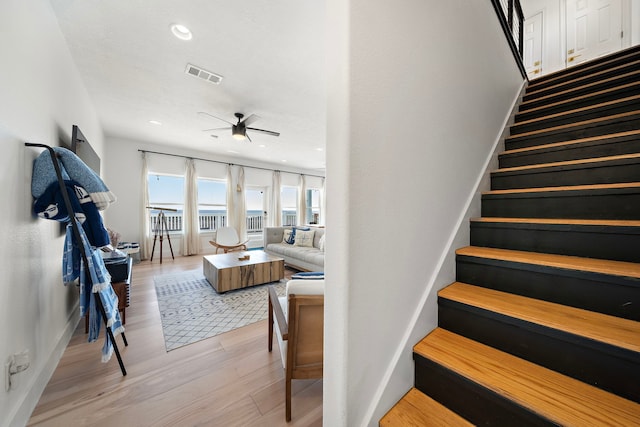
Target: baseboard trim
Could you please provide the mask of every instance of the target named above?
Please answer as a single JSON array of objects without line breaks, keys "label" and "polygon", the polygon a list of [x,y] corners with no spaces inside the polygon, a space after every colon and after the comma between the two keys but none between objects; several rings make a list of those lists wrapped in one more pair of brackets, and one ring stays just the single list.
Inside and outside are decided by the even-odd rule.
[{"label": "baseboard trim", "polygon": [[39,372],[35,375],[20,405],[18,405],[12,416],[8,417],[9,422],[8,425],[27,425],[32,413],[36,406],[44,390],[52,376],[80,320],[79,309],[79,299],[71,311],[71,315],[56,345],[51,352],[47,361],[41,365]]}]

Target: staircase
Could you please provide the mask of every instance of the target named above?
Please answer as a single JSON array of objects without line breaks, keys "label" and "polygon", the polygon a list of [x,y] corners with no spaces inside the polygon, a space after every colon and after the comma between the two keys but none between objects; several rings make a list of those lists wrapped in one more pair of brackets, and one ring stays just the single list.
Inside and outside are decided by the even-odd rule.
[{"label": "staircase", "polygon": [[530,82],[499,160],[499,168],[491,174],[491,190],[482,195],[482,217],[471,220],[471,246],[457,250],[456,281],[438,293],[438,327],[414,347],[415,385],[380,421],[380,426],[481,425],[510,426],[546,425],[581,426],[640,426],[640,46]]}]

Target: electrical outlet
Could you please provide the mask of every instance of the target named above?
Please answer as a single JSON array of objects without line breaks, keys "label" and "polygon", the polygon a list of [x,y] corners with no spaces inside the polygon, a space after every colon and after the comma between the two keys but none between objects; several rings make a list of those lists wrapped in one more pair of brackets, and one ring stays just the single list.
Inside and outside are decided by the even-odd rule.
[{"label": "electrical outlet", "polygon": [[11,378],[12,376],[25,370],[30,366],[29,354],[29,350],[23,350],[22,352],[14,354],[10,356],[5,364],[5,390],[10,391],[12,385]]}]

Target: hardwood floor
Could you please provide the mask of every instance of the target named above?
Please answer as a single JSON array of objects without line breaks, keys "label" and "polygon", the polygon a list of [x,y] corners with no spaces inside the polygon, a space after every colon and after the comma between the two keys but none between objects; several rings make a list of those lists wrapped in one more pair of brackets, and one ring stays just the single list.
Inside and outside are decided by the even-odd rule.
[{"label": "hardwood floor", "polygon": [[106,364],[100,362],[100,350],[104,340],[103,335],[94,343],[87,343],[83,321],[79,323],[73,336],[29,421],[29,426],[196,426],[322,426],[322,380],[293,380],[292,423],[285,423],[285,395],[284,372],[277,347],[270,354],[267,349],[267,320],[168,352],[165,347],[153,281],[155,275],[202,268],[202,256],[165,258],[162,265],[145,261],[134,266],[130,305],[127,309],[126,336],[130,346],[124,347],[121,338],[117,340],[128,375],[122,376],[115,356]]}]

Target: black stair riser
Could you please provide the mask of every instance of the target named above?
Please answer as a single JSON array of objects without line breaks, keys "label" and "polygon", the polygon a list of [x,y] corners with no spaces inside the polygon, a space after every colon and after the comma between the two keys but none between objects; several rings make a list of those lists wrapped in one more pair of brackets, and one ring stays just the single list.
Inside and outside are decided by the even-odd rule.
[{"label": "black stair riser", "polygon": [[627,183],[640,182],[640,159],[621,159],[612,161],[575,165],[569,165],[536,169],[502,172],[492,172],[491,177],[491,190],[498,190],[532,188],[567,186],[581,185]]},{"label": "black stair riser", "polygon": [[457,255],[456,260],[456,280],[460,282],[579,308],[628,319],[640,322],[640,280],[624,277],[515,262]]},{"label": "black stair riser", "polygon": [[640,364],[636,353],[586,338],[508,316],[438,297],[438,322],[440,327],[508,353],[634,401],[640,402]]},{"label": "black stair riser", "polygon": [[578,191],[554,191],[542,193],[492,194],[486,194],[482,196],[481,212],[483,217],[534,218],[583,219],[640,220],[640,188],[627,189]]},{"label": "black stair riser", "polygon": [[415,387],[422,392],[474,424],[480,426],[555,426],[559,425],[517,404],[508,398],[492,391],[431,360],[414,353],[415,369]]},{"label": "black stair riser", "polygon": [[503,154],[499,155],[499,168],[516,167],[537,164],[602,157],[636,153],[640,152],[640,135],[630,135],[632,136],[617,137],[613,138],[557,147],[551,147],[538,150],[533,150],[524,152]]},{"label": "black stair riser", "polygon": [[590,84],[581,81],[577,87],[569,87],[565,85],[561,88],[552,87],[538,91],[525,93],[523,97],[523,103],[527,103],[522,108],[533,108],[570,99],[576,97],[590,94],[622,85],[639,81],[640,79],[640,74],[637,69],[630,72],[621,74],[617,73],[609,78],[604,80],[598,79]]},{"label": "black stair riser", "polygon": [[640,104],[639,99],[630,99],[613,104],[609,104],[601,106],[594,106],[585,110],[577,111],[571,113],[566,112],[558,116],[537,119],[535,122],[525,123],[516,123],[510,127],[510,135],[515,136],[521,133],[529,132],[572,123],[623,113],[636,110]]},{"label": "black stair riser", "polygon": [[600,93],[579,99],[571,99],[557,105],[550,105],[547,107],[535,109],[528,109],[522,105],[520,112],[515,115],[515,123],[539,118],[554,114],[562,113],[576,109],[592,106],[602,103],[640,94],[640,83],[636,83],[631,86],[627,86],[613,89],[604,93]]},{"label": "black stair riser", "polygon": [[505,149],[510,150],[546,144],[570,141],[583,138],[602,136],[614,133],[636,130],[640,129],[640,114],[638,114],[599,122],[570,126],[560,129],[554,129],[537,133],[532,135],[516,135],[508,137],[505,141]]},{"label": "black stair riser", "polygon": [[541,89],[550,86],[554,86],[564,82],[574,80],[581,77],[587,76],[591,76],[596,73],[623,65],[631,63],[640,59],[640,49],[636,45],[635,47],[619,51],[610,55],[605,58],[598,59],[580,64],[573,67],[567,71],[563,71],[559,73],[552,73],[535,79],[530,82],[529,87],[533,90]]},{"label": "black stair riser", "polygon": [[471,225],[470,243],[472,246],[485,247],[574,256],[640,263],[640,232],[639,227],[632,227],[580,225],[502,223],[495,222],[491,223],[473,221]]}]

